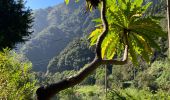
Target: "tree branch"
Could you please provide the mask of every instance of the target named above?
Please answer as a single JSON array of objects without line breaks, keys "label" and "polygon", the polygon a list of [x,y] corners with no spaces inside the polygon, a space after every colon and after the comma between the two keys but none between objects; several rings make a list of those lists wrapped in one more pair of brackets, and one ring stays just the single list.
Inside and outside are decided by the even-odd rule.
[{"label": "tree branch", "polygon": [[123,58],[121,61],[115,60],[102,60],[102,64],[110,64],[119,65],[123,65],[127,63],[128,59],[128,45],[125,45],[125,48]]},{"label": "tree branch", "polygon": [[89,75],[94,71],[98,68],[97,67],[103,64],[117,64],[122,65],[126,63],[127,62],[128,54],[128,46],[125,42],[125,49],[123,59],[122,61],[112,60],[102,60],[101,55],[101,45],[108,32],[108,23],[106,19],[106,0],[101,0],[102,5],[101,10],[101,17],[103,24],[103,31],[99,37],[97,41],[96,48],[96,56],[94,60],[89,64],[82,69],[77,75],[73,76],[70,77],[58,82],[47,86],[43,86],[37,89],[36,93],[37,95],[37,100],[49,100],[56,94],[62,90],[66,89],[70,87],[72,87],[77,84],[81,82]]},{"label": "tree branch", "polygon": [[70,77],[58,82],[59,83],[52,84],[47,86],[43,86],[37,89],[36,93],[37,95],[37,100],[49,100],[51,97],[56,96],[54,95],[60,91],[73,86],[81,82],[82,81],[90,74],[100,65],[101,65],[101,61],[99,59],[95,58],[92,62],[82,69],[77,75],[73,76]]},{"label": "tree branch", "polygon": [[103,31],[99,37],[98,38],[96,45],[96,56],[100,59],[102,59],[101,54],[101,47],[102,43],[108,32],[108,23],[106,17],[106,0],[102,0],[101,5],[102,5],[101,8],[101,17],[103,25]]}]

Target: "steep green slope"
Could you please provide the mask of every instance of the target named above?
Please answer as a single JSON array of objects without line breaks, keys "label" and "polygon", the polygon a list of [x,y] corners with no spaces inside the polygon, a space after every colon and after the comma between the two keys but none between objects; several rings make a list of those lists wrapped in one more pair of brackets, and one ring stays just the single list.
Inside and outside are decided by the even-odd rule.
[{"label": "steep green slope", "polygon": [[45,9],[42,9],[34,11],[35,22],[33,27],[34,33],[30,41],[27,42],[21,49],[21,50],[29,59],[33,64],[33,70],[36,71],[41,71],[45,72],[46,71],[49,60],[53,58],[53,56],[58,55],[73,38],[74,37],[80,37],[84,35],[89,33],[94,27],[94,23],[91,20],[99,16],[99,12],[97,10],[92,12],[86,12],[85,14],[85,4],[84,0],[80,0],[79,4],[72,1],[67,7],[65,4],[60,4],[56,6]]},{"label": "steep green slope", "polygon": [[78,70],[84,66],[84,65],[93,60],[94,56],[94,52],[89,47],[89,42],[87,40],[83,39],[77,39],[79,38],[75,39],[67,45],[67,47],[57,56],[56,56],[49,62],[48,67],[48,73],[61,72],[67,70]]}]

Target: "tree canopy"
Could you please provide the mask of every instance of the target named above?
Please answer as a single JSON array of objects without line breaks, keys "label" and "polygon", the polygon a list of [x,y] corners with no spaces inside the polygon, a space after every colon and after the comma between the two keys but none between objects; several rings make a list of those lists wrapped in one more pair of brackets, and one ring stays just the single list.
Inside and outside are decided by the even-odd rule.
[{"label": "tree canopy", "polygon": [[0,3],[0,49],[7,47],[11,48],[15,47],[16,43],[20,43],[25,41],[29,38],[26,36],[28,36],[32,33],[29,29],[31,28],[31,24],[33,20],[32,16],[30,15],[32,14],[30,9],[26,8],[24,5],[24,1],[22,0],[1,0]]}]

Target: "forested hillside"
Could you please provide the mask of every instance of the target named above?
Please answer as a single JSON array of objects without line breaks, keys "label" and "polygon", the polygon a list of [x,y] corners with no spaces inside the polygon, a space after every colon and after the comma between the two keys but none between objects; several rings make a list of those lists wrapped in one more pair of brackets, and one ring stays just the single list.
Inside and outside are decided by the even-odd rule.
[{"label": "forested hillside", "polygon": [[[0,0],[0,82],[0,100],[52,100],[78,100],[170,100],[170,55],[168,55],[168,49],[170,50],[168,46],[168,42],[170,38],[167,33],[170,13],[170,5],[167,6],[166,0],[65,0],[65,3],[43,9],[32,10],[26,7],[23,0]],[[167,8],[165,7],[169,7],[169,13]],[[45,1],[46,3],[51,1]]]},{"label": "forested hillside", "polygon": [[60,52],[60,54],[55,56],[49,63],[48,68],[48,72],[52,72],[54,73],[58,72],[62,72],[66,70],[78,70],[83,67],[84,67],[84,65],[90,62],[91,62],[94,57],[94,53],[91,47],[91,50],[89,47],[89,43],[87,39],[82,39],[76,38],[78,39],[74,39],[72,42],[71,41],[65,49]]},{"label": "forested hillside", "polygon": [[92,19],[99,17],[99,12],[96,10],[92,12],[86,12],[85,3],[85,1],[81,0],[80,2],[76,3],[72,0],[69,5],[66,6],[64,3],[62,4],[57,5],[53,7],[50,7],[46,9],[43,9],[35,10],[33,15],[35,18],[34,24],[33,28],[34,32],[30,41],[26,42],[21,49],[21,50],[28,58],[33,64],[33,70],[36,71],[41,71],[45,72],[47,68],[48,63],[54,56],[59,54],[66,46],[69,42],[71,42],[73,38],[85,36],[86,34],[90,33],[91,30],[94,29],[94,24],[92,21]]}]

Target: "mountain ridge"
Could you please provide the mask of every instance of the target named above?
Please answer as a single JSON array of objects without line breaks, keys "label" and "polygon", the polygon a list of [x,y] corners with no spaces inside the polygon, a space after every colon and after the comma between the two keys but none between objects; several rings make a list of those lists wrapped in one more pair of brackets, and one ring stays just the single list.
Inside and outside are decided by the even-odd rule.
[{"label": "mountain ridge", "polygon": [[86,12],[85,14],[85,1],[81,0],[77,3],[73,2],[73,1],[68,5],[67,6],[63,3],[53,7],[51,7],[44,9],[36,10],[33,15],[35,18],[35,20],[33,28],[34,32],[29,41],[21,47],[20,51],[27,56],[29,60],[33,63],[33,70],[35,71],[39,71],[46,72],[48,63],[52,58],[60,53],[73,38],[77,37],[81,37],[87,35],[90,31],[94,29],[94,25],[95,25],[91,20],[98,17],[99,15],[99,11],[97,10],[92,11],[94,12]]}]

